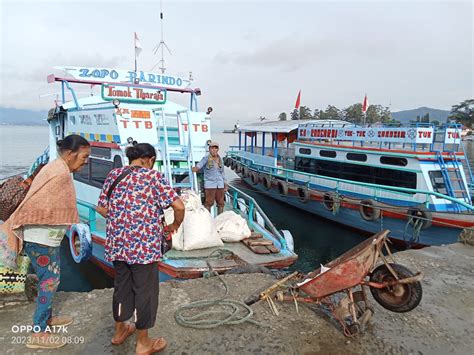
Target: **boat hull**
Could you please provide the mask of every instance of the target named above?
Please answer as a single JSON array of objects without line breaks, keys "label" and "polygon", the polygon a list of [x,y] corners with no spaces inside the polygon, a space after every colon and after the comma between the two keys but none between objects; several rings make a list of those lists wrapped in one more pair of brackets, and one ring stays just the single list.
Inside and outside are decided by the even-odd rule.
[{"label": "boat hull", "polygon": [[457,242],[461,231],[458,227],[454,228],[436,226],[434,222],[430,228],[422,229],[418,234],[414,231],[406,216],[401,215],[397,217],[395,213],[383,213],[381,218],[373,221],[364,220],[361,216],[358,204],[353,204],[345,202],[340,205],[336,212],[328,210],[323,203],[322,198],[318,199],[313,196],[306,202],[302,202],[295,190],[289,189],[288,195],[281,195],[275,183],[268,189],[262,183],[254,184],[250,177],[240,177],[244,181],[254,189],[262,192],[266,195],[277,200],[318,216],[360,231],[368,235],[372,235],[386,229],[391,231],[390,238],[395,241],[414,246],[436,245],[449,244]]}]

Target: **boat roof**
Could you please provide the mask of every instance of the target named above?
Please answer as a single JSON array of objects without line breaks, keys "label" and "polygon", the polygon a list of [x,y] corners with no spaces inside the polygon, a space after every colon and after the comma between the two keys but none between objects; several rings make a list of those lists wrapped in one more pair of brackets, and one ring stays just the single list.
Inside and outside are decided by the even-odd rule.
[{"label": "boat roof", "polygon": [[338,127],[351,126],[354,124],[347,121],[337,120],[285,120],[281,121],[262,121],[254,123],[242,125],[242,126],[238,128],[238,131],[247,132],[263,132],[284,133],[288,133],[292,131],[297,129],[301,125],[307,124],[316,125],[322,127]]}]

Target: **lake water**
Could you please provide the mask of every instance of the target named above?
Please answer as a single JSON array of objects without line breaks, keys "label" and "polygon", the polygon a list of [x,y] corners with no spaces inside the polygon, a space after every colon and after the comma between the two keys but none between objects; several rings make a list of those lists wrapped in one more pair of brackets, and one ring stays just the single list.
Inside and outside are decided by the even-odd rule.
[{"label": "lake water", "polygon": [[[279,203],[252,189],[241,181],[231,170],[227,170],[228,179],[239,188],[254,197],[278,229],[287,229],[291,231],[295,242],[295,250],[299,256],[298,262],[291,268],[307,272],[345,252],[365,239],[359,232],[350,229],[328,221],[285,204]],[[48,143],[48,127],[14,126],[0,126],[0,179],[23,172],[31,165],[35,158],[43,152]],[[77,264],[72,261],[67,243],[63,243],[62,254],[62,272],[60,289],[71,291],[88,291],[94,288],[113,287],[112,280],[100,269],[91,263]],[[221,152],[225,152],[229,146],[238,144],[238,135],[233,134],[213,133],[213,139],[221,144]],[[473,142],[465,142],[466,151],[472,160]]]}]

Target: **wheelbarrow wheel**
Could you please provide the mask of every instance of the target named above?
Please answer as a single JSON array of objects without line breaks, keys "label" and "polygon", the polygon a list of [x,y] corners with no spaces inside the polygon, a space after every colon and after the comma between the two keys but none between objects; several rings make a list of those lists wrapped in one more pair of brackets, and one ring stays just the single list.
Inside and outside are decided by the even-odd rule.
[{"label": "wheelbarrow wheel", "polygon": [[[402,313],[411,311],[418,306],[422,298],[422,288],[421,283],[417,281],[412,283],[395,285],[395,286],[379,289],[370,287],[370,290],[375,300],[383,307],[393,312]],[[377,267],[372,273],[370,277],[370,282],[381,283],[396,280],[385,264],[384,264]],[[403,266],[398,264],[390,263],[390,266],[401,279],[415,276],[410,270]]]}]

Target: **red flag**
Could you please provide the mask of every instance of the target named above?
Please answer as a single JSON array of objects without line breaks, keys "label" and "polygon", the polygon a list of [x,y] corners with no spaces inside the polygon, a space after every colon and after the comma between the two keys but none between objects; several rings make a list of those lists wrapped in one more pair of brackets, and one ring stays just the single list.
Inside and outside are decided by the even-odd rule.
[{"label": "red flag", "polygon": [[366,93],[363,103],[362,108],[362,112],[365,113],[366,113],[367,110],[369,105],[367,95]]},{"label": "red flag", "polygon": [[295,105],[295,109],[298,109],[300,106],[300,102],[301,90],[299,90],[299,91]]}]

